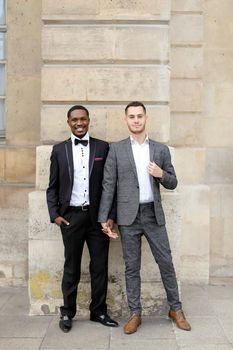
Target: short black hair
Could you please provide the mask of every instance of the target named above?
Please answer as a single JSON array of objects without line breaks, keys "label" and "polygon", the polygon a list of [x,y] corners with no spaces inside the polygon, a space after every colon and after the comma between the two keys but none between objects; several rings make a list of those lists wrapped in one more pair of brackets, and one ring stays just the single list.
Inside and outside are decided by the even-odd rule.
[{"label": "short black hair", "polygon": [[67,115],[67,119],[71,118],[70,117],[70,113],[71,115],[72,111],[77,110],[84,110],[86,113],[89,119],[89,112],[86,107],[85,107],[81,105],[75,105],[73,106],[68,110]]},{"label": "short black hair", "polygon": [[133,107],[139,107],[139,106],[143,108],[143,109],[146,114],[146,108],[142,102],[136,101],[132,101],[134,102],[130,102],[125,108],[125,114],[127,114],[127,112],[128,108]]}]

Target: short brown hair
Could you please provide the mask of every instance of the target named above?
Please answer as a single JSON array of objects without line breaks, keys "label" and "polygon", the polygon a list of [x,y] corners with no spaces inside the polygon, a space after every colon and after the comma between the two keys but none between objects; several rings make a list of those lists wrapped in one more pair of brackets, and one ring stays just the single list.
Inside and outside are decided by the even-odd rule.
[{"label": "short brown hair", "polygon": [[146,108],[142,102],[136,101],[132,101],[134,102],[130,102],[125,108],[125,114],[127,114],[127,112],[128,108],[133,107],[139,107],[139,106],[143,108],[143,109],[146,114]]}]

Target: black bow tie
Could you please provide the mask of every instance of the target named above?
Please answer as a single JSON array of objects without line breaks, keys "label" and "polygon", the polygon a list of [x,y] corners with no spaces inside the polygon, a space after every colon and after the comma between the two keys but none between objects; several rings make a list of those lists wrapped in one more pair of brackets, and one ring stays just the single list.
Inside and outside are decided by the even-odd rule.
[{"label": "black bow tie", "polygon": [[79,143],[83,145],[83,146],[87,146],[88,144],[88,140],[80,140],[75,138],[74,142],[75,140],[75,145],[78,145]]}]

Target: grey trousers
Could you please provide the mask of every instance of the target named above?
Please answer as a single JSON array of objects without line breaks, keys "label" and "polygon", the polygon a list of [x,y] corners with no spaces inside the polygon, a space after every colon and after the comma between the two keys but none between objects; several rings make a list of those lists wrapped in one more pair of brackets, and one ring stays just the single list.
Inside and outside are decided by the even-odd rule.
[{"label": "grey trousers", "polygon": [[172,310],[177,310],[181,309],[181,303],[179,299],[179,295],[177,281],[172,259],[170,247],[166,229],[166,227],[157,225],[155,217],[153,203],[146,204],[141,204],[136,218],[132,225],[128,226],[119,226],[121,237],[125,267],[126,289],[129,308],[132,314],[141,314],[141,304],[140,300],[141,288],[140,270],[141,266],[141,238],[143,234],[148,242],[154,258],[159,267],[160,272],[163,284],[166,292],[168,304]]}]

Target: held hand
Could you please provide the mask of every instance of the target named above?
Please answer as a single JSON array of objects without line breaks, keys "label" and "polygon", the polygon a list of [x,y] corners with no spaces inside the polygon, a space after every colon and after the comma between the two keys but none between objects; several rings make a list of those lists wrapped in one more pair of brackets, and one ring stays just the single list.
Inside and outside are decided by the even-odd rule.
[{"label": "held hand", "polygon": [[64,225],[69,225],[69,222],[64,219],[63,217],[59,216],[54,220],[57,225],[60,226],[61,226],[62,223],[66,224]]},{"label": "held hand", "polygon": [[152,177],[162,178],[163,174],[163,170],[153,161],[154,162],[150,162],[147,168],[150,175],[154,176]]},{"label": "held hand", "polygon": [[108,221],[104,223],[101,223],[102,227],[102,231],[111,238],[115,239],[118,238],[117,232],[112,228],[108,225]]},{"label": "held hand", "polygon": [[107,226],[111,229],[113,229],[114,223],[115,222],[111,219],[108,219],[106,225],[107,223]]}]

